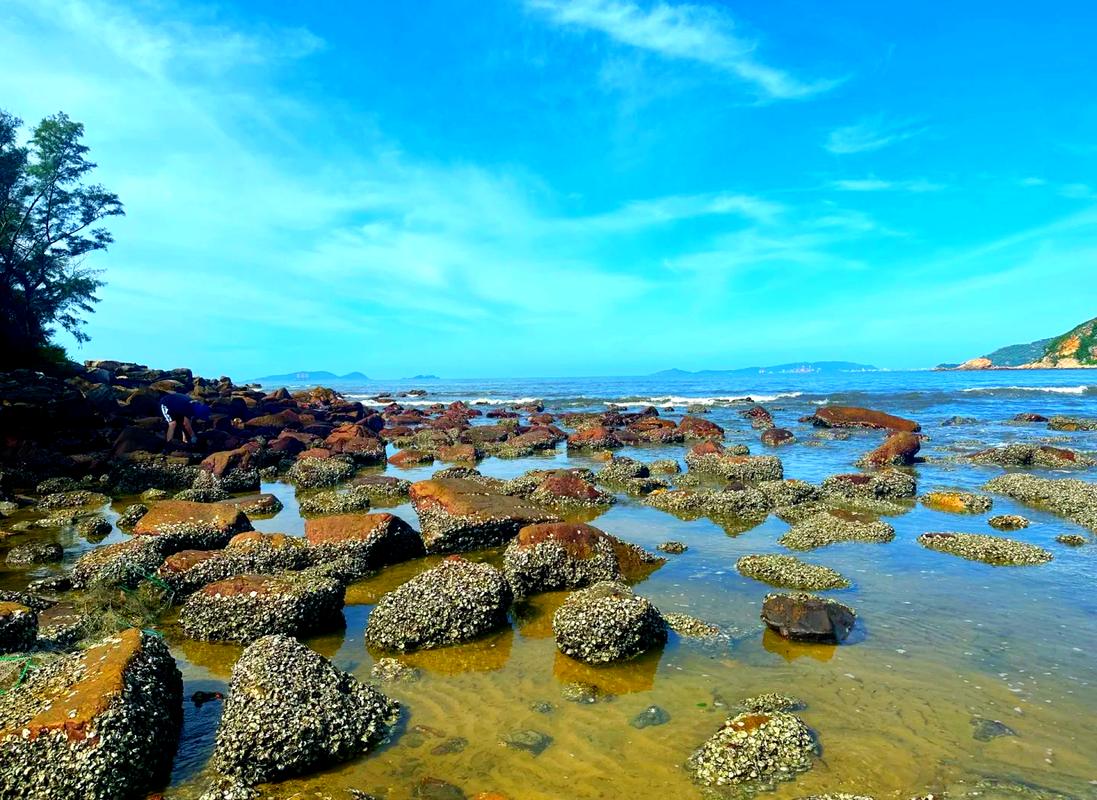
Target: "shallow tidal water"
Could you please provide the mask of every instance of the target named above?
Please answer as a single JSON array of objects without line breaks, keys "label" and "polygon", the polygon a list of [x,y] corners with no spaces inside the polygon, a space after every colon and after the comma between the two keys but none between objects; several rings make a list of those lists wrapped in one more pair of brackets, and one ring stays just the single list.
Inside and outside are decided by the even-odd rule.
[{"label": "shallow tidal water", "polygon": [[[1060,517],[997,496],[989,513],[959,515],[912,505],[907,513],[886,518],[897,530],[891,544],[843,543],[796,555],[836,569],[852,581],[852,588],[824,593],[856,608],[859,622],[849,640],[841,646],[792,644],[765,630],[758,617],[767,586],[737,574],[735,560],[749,553],[787,552],[775,542],[788,526],[774,516],[748,530],[726,529],[705,518],[683,520],[619,494],[618,503],[589,523],[651,551],[664,540],[682,540],[688,548],[634,588],[665,612],[681,611],[719,625],[726,635],[715,641],[687,640],[672,633],[664,650],[621,665],[591,668],[556,652],[550,620],[564,593],[544,594],[515,609],[509,629],[473,643],[400,657],[423,671],[421,681],[383,687],[404,706],[401,722],[390,742],[377,752],[320,773],[265,788],[274,796],[343,795],[352,788],[392,800],[436,795],[416,793],[422,779],[433,778],[458,786],[468,796],[493,791],[518,799],[705,797],[682,766],[689,754],[714,732],[742,697],[776,690],[806,701],[801,716],[818,737],[822,752],[813,769],[774,787],[777,800],[836,791],[896,798],[939,792],[986,797],[1097,797],[1097,537]],[[1091,452],[1097,450],[1097,433],[1061,433],[1005,422],[1021,410],[1097,417],[1097,390],[1076,385],[1097,382],[1084,373],[919,376],[906,380],[845,377],[859,386],[857,402],[921,421],[927,463],[914,467],[921,493],[938,488],[976,489],[1003,470],[955,462],[955,455],[1008,441],[1047,442]],[[657,389],[589,386],[555,402],[546,387],[520,382],[494,389],[493,401],[540,396],[548,409],[605,408],[604,400],[673,396],[678,417],[683,397],[763,395],[779,426],[792,428],[798,442],[775,451],[784,461],[786,477],[818,482],[830,474],[855,470],[854,461],[883,438],[879,432],[855,432],[845,441],[820,438],[796,420],[823,399],[852,401],[823,386],[782,378],[791,385]],[[1055,560],[1036,567],[994,567],[923,549],[914,539],[928,530],[994,533],[985,519],[1001,513],[1020,513],[1032,520],[1029,529],[1003,534],[1050,548]],[[363,643],[364,624],[377,597],[438,561],[428,557],[387,569],[348,590],[345,630],[306,643],[365,681],[376,656]],[[185,702],[185,727],[167,796],[195,797],[205,788],[204,766],[213,744],[221,704]],[[163,630],[187,682],[184,691],[225,690],[240,646],[188,642],[169,621]],[[595,458],[568,456],[562,447],[553,455],[522,459],[485,459],[478,467],[484,474],[509,478],[536,467],[601,465]],[[738,413],[746,405],[718,402],[707,417],[727,428],[726,443],[748,443],[753,453],[768,452]],[[277,483],[264,485],[286,504],[278,516],[253,521],[257,530],[303,534],[293,487]],[[535,729],[553,740],[539,755],[504,745],[511,733]],[[686,445],[630,447],[616,452],[641,459],[682,458]],[[485,397],[483,389],[428,386],[429,400]],[[670,715],[667,723],[638,729],[629,721],[654,704]],[[976,738],[978,718],[1001,721],[1016,735]],[[575,682],[598,687],[596,703],[569,700],[567,687]],[[1037,474],[1097,481],[1097,470],[1062,472],[1040,470]],[[6,587],[45,574],[47,570],[0,574]],[[1061,533],[1083,533],[1089,543],[1072,549],[1054,541]],[[445,465],[386,472],[417,481]],[[974,417],[976,424],[941,427],[953,414]],[[419,527],[410,504],[388,509]],[[993,388],[1024,381],[1045,390]],[[90,544],[70,541],[69,562]],[[470,555],[497,562],[499,550]]]}]

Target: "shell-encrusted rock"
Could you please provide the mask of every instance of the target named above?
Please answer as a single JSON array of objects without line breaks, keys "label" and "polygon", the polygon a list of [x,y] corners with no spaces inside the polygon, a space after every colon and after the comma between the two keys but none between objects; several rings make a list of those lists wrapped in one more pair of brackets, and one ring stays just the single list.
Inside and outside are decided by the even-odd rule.
[{"label": "shell-encrusted rock", "polygon": [[1027,528],[1030,524],[1028,519],[1021,515],[1009,514],[1005,514],[992,517],[988,520],[988,524],[995,529],[1009,531]]},{"label": "shell-encrusted rock", "polygon": [[118,517],[117,522],[118,527],[124,530],[131,530],[137,523],[148,511],[148,506],[141,503],[134,503],[127,506]]},{"label": "shell-encrusted rock", "polygon": [[916,494],[916,481],[913,476],[900,470],[888,469],[873,474],[853,473],[830,476],[824,480],[821,487],[824,495],[852,501],[865,500],[893,500],[911,498]]},{"label": "shell-encrusted rock", "polygon": [[1086,468],[1094,466],[1097,461],[1090,457],[1072,450],[1044,445],[1036,445],[1021,443],[1013,443],[999,447],[986,449],[966,456],[973,463],[1008,467],[1019,466],[1043,467],[1057,469]]},{"label": "shell-encrusted rock", "polygon": [[76,654],[52,660],[29,672],[22,686],[0,695],[0,799],[11,800],[18,798],[111,800],[143,797],[165,779],[173,758],[182,718],[182,680],[165,643],[155,634],[129,629]]},{"label": "shell-encrusted rock", "polygon": [[798,698],[774,692],[768,692],[742,699],[739,704],[745,710],[758,713],[770,713],[778,711],[791,711],[802,710],[806,704]]},{"label": "shell-encrusted rock", "polygon": [[738,486],[720,490],[692,489],[679,489],[653,492],[644,498],[643,503],[668,512],[688,516],[730,516],[748,518],[765,517],[771,507],[770,501],[762,491],[751,487]]},{"label": "shell-encrusted rock", "polygon": [[984,534],[941,532],[933,532],[920,535],[917,540],[926,548],[997,566],[1012,566],[1039,565],[1052,560],[1052,553],[1041,547],[1012,539]]},{"label": "shell-encrusted rock", "polygon": [[62,492],[51,494],[41,499],[37,505],[38,510],[44,511],[64,509],[72,509],[100,507],[110,503],[110,497],[101,493],[77,490],[77,491]]},{"label": "shell-encrusted rock", "polygon": [[283,510],[283,504],[276,495],[268,493],[259,493],[235,497],[220,501],[224,504],[243,512],[251,518],[272,516]]},{"label": "shell-encrusted rock", "polygon": [[38,619],[35,611],[19,603],[0,601],[0,653],[10,653],[28,650],[34,646],[38,629]]},{"label": "shell-encrusted rock", "polygon": [[822,590],[846,588],[850,585],[849,581],[838,572],[825,566],[807,563],[794,556],[779,554],[746,555],[737,561],[736,568],[743,575],[778,587],[801,590]]},{"label": "shell-encrusted rock", "polygon": [[168,556],[157,570],[156,576],[172,588],[177,598],[186,596],[209,584],[243,574],[271,574],[288,570],[300,570],[313,564],[313,555],[304,539],[280,533],[263,533],[252,531],[238,534],[221,550],[184,550]]},{"label": "shell-encrusted rock", "polygon": [[248,646],[234,667],[229,691],[221,717],[211,764],[218,771],[247,785],[301,775],[347,760],[373,749],[387,737],[399,714],[399,705],[371,686],[336,668],[329,660],[287,636],[271,634]]},{"label": "shell-encrusted rock", "polygon": [[760,789],[779,781],[791,780],[799,773],[810,769],[817,754],[817,745],[811,732],[797,716],[783,711],[764,713],[751,711],[740,714],[727,720],[717,732],[689,757],[687,766],[697,782],[706,786],[723,786],[746,783],[758,784]]},{"label": "shell-encrusted rock", "polygon": [[459,557],[450,557],[383,596],[369,615],[365,633],[366,642],[371,646],[390,651],[405,651],[433,648],[468,640],[507,625],[507,611],[512,601],[512,592],[502,573],[487,564],[469,562]]},{"label": "shell-encrusted rock", "polygon": [[5,556],[5,563],[14,566],[21,566],[56,562],[62,560],[64,551],[61,545],[55,542],[32,542],[12,547]]},{"label": "shell-encrusted rock", "polygon": [[634,594],[624,583],[605,581],[571,594],[554,614],[552,624],[557,646],[562,653],[578,660],[593,664],[624,660],[665,644],[667,637],[667,624],[658,610],[647,599]]},{"label": "shell-encrusted rock", "polygon": [[595,508],[616,503],[616,498],[612,495],[602,491],[582,477],[565,471],[561,474],[557,473],[547,475],[529,496],[532,501],[542,505],[563,508]]},{"label": "shell-encrusted rock", "polygon": [[413,505],[420,520],[423,540],[428,552],[437,553],[459,552],[500,545],[512,539],[521,528],[531,524],[559,521],[558,517],[541,506],[522,499],[494,492],[475,480],[446,478],[422,481],[412,485],[410,494]]},{"label": "shell-encrusted rock", "polygon": [[180,611],[179,622],[188,636],[199,640],[248,642],[270,634],[280,633],[292,636],[306,636],[330,630],[343,624],[342,611],[346,586],[339,581],[302,572],[276,575],[242,575],[209,584],[189,597]]},{"label": "shell-encrusted rock", "polygon": [[855,622],[856,615],[853,609],[836,601],[802,592],[794,592],[786,594],[771,594],[766,596],[763,602],[761,617],[767,626],[785,638],[800,641],[839,643],[846,639]]},{"label": "shell-encrusted rock", "polygon": [[955,513],[982,513],[988,511],[992,506],[992,498],[982,495],[961,491],[934,491],[920,496],[922,504],[934,510]]},{"label": "shell-encrusted rock", "polygon": [[366,487],[358,486],[352,486],[344,491],[336,490],[323,490],[310,495],[299,498],[299,504],[300,512],[305,515],[343,514],[368,511],[371,505],[372,498],[371,493]]},{"label": "shell-encrusted rock", "polygon": [[884,543],[892,541],[895,536],[895,530],[889,523],[865,517],[856,513],[839,510],[825,510],[795,523],[777,542],[793,550],[809,550],[840,542],[859,542]]},{"label": "shell-encrusted rock", "polygon": [[421,536],[399,517],[388,513],[364,514],[356,513],[335,515],[306,520],[305,535],[314,563],[340,560],[349,572],[347,578],[352,579],[362,577],[384,566],[397,563],[421,556],[425,551]]},{"label": "shell-encrusted rock", "polygon": [[131,589],[150,575],[154,575],[162,561],[171,551],[165,548],[165,542],[158,537],[144,536],[96,548],[81,556],[74,565],[72,573],[72,585],[77,588],[93,586],[119,586]]},{"label": "shell-encrusted rock", "polygon": [[638,580],[662,564],[664,560],[589,525],[578,523],[545,523],[524,527],[508,546],[503,556],[503,571],[516,596],[520,598],[538,592],[585,587],[600,581],[617,579]]},{"label": "shell-encrusted rock", "polygon": [[161,541],[163,547],[172,550],[191,548],[209,549],[222,547],[237,533],[253,529],[245,513],[229,505],[218,503],[205,503],[176,500],[154,502],[133,528],[133,536],[155,538]]},{"label": "shell-encrusted rock", "polygon": [[351,487],[369,496],[373,501],[388,504],[406,501],[410,490],[411,482],[404,479],[383,475],[365,475],[355,478],[351,483]]},{"label": "shell-encrusted rock", "polygon": [[356,471],[356,467],[352,459],[347,457],[312,458],[308,457],[296,461],[286,474],[286,478],[292,483],[301,488],[322,488],[331,487],[348,480],[353,477]]},{"label": "shell-encrusted rock", "polygon": [[1075,479],[1048,479],[1020,473],[1011,473],[994,478],[984,486],[985,490],[1010,497],[1022,503],[1048,509],[1092,530],[1097,531],[1097,484]]}]

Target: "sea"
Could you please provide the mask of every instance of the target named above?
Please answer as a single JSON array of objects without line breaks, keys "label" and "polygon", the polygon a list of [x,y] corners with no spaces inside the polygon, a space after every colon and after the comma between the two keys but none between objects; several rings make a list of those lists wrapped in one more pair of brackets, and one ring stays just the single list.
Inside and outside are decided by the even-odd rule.
[{"label": "sea", "polygon": [[[769,587],[736,572],[736,560],[747,554],[787,552],[777,541],[789,526],[774,515],[754,526],[673,516],[622,493],[603,514],[575,517],[649,550],[670,539],[689,546],[633,589],[667,612],[685,612],[721,628],[717,639],[696,641],[673,634],[664,648],[623,664],[590,668],[557,652],[551,618],[566,594],[548,592],[516,607],[505,630],[467,644],[398,657],[422,671],[419,682],[383,686],[404,708],[391,741],[372,754],[263,789],[271,797],[506,798],[513,800],[649,800],[761,796],[784,800],[840,793],[901,800],[928,795],[978,798],[1097,799],[1097,537],[1056,514],[996,495],[988,513],[952,514],[915,503],[885,518],[897,532],[889,544],[843,543],[796,555],[844,574],[852,587],[824,593],[856,609],[859,621],[843,645],[795,644],[765,629],[758,616]],[[540,402],[548,412],[654,406],[673,420],[690,410],[725,427],[728,441],[781,456],[786,476],[818,483],[830,474],[854,471],[857,458],[882,441],[879,431],[853,431],[847,440],[825,437],[800,419],[827,403],[867,406],[921,422],[925,462],[911,468],[922,493],[941,488],[976,491],[1004,469],[965,462],[966,453],[1011,442],[1051,444],[1097,455],[1097,432],[1061,432],[1012,420],[1019,412],[1097,418],[1097,371],[986,371],[978,372],[893,371],[822,374],[737,374],[665,379],[649,377],[383,381],[336,385],[345,396],[371,403],[385,395],[408,407],[461,400],[484,410]],[[744,697],[776,691],[802,700],[800,715],[818,740],[819,754],[810,770],[771,784],[749,783],[713,791],[694,784],[685,766],[689,755],[718,729]],[[439,560],[431,557],[388,568],[348,589],[345,629],[306,642],[363,681],[380,656],[363,643],[364,624],[378,598]],[[1031,526],[1006,535],[1046,547],[1054,559],[1038,567],[996,567],[925,549],[915,539],[930,530],[995,534],[986,519],[1000,513],[1024,514]],[[207,761],[214,746],[220,703],[186,707],[184,730],[168,797],[197,797],[210,783]],[[240,646],[190,641],[168,621],[164,633],[184,674],[187,691],[226,691]],[[520,460],[487,458],[477,466],[484,474],[507,478],[535,468],[582,466],[598,469],[603,461],[560,449]],[[796,443],[769,452],[739,411],[759,402],[796,435]],[[262,489],[279,495],[286,508],[273,518],[254,520],[256,529],[303,535],[297,492],[287,483],[269,482]],[[686,444],[633,446],[618,452],[643,460],[684,457]],[[428,478],[440,465],[401,469],[388,465],[374,470],[414,481]],[[1097,481],[1097,470],[1037,470],[1042,476]],[[419,526],[410,503],[385,509]],[[1066,547],[1055,538],[1068,532],[1086,537],[1081,547]],[[500,564],[499,549],[469,554],[469,558]],[[537,754],[514,744],[533,739],[545,745]],[[426,396],[399,395],[422,388]]]}]

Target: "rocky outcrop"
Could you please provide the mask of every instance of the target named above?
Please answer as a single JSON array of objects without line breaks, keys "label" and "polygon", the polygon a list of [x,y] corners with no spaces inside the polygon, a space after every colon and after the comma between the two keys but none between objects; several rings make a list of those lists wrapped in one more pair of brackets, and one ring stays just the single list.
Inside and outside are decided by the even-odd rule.
[{"label": "rocky outcrop", "polygon": [[387,513],[370,514],[344,514],[305,520],[305,536],[315,562],[340,560],[352,579],[362,577],[384,566],[397,563],[421,556],[425,551],[422,539],[417,532],[397,516]]},{"label": "rocky outcrop", "polygon": [[868,428],[917,433],[921,428],[917,422],[875,410],[857,407],[829,405],[820,407],[814,414],[800,419],[818,427],[837,428]]},{"label": "rocky outcrop", "polygon": [[865,515],[838,509],[828,509],[809,516],[793,524],[788,532],[778,539],[779,544],[794,550],[810,550],[836,543],[847,542],[885,543],[894,540],[895,530],[890,524]]},{"label": "rocky outcrop", "polygon": [[0,799],[27,798],[113,800],[120,798],[141,798],[165,778],[174,754],[182,718],[182,683],[180,674],[164,642],[156,635],[130,628],[79,653],[49,661],[29,672],[22,686],[0,695]]},{"label": "rocky outcrop", "polygon": [[624,660],[665,644],[667,637],[667,625],[659,611],[645,598],[635,595],[627,585],[617,582],[605,581],[571,594],[554,614],[552,624],[557,646],[565,655],[590,664],[598,664]]},{"label": "rocky outcrop", "polygon": [[286,635],[270,635],[249,644],[233,668],[231,684],[218,727],[212,765],[219,772],[247,786],[304,774],[359,756],[380,744],[388,735],[399,714],[399,705],[377,690],[335,667],[329,660]]},{"label": "rocky outcrop", "polygon": [[966,457],[974,463],[1007,467],[1026,466],[1042,467],[1054,469],[1085,468],[1094,466],[1097,461],[1085,455],[1069,449],[1020,443],[1014,443],[1003,446],[981,450]]},{"label": "rocky outcrop", "polygon": [[38,630],[38,620],[35,610],[19,603],[0,600],[0,654],[11,653],[29,650],[34,646]]},{"label": "rocky outcrop", "polygon": [[779,457],[770,455],[756,456],[736,454],[722,449],[717,450],[712,443],[705,443],[692,449],[685,457],[687,464],[691,470],[715,475],[730,480],[736,480],[751,483],[770,480],[779,480],[783,478],[783,466]]},{"label": "rocky outcrop", "polygon": [[510,588],[502,574],[490,565],[470,562],[454,555],[384,595],[370,613],[365,632],[366,643],[373,647],[389,651],[406,651],[432,648],[469,640],[506,625],[507,611],[513,599]]},{"label": "rocky outcrop", "polygon": [[662,564],[664,560],[589,525],[577,523],[546,523],[524,527],[508,546],[503,557],[504,573],[516,596],[520,598],[538,592],[585,587],[604,580],[639,580]]},{"label": "rocky outcrop", "polygon": [[313,563],[314,555],[305,540],[279,533],[267,534],[252,531],[236,535],[223,550],[184,550],[166,557],[156,572],[156,577],[171,588],[177,599],[187,596],[207,585],[239,575],[250,574],[271,574],[284,571],[304,569]]},{"label": "rocky outcrop", "polygon": [[858,466],[867,467],[902,466],[913,464],[921,447],[921,437],[913,433],[900,431],[890,434],[882,444],[864,456],[857,462]]},{"label": "rocky outcrop", "polygon": [[292,636],[308,636],[343,625],[342,611],[346,586],[335,580],[301,572],[275,575],[240,575],[207,585],[189,597],[180,611],[179,620],[183,629],[190,638],[209,641],[233,641],[248,642],[270,634],[280,633]]},{"label": "rocky outcrop", "polygon": [[133,536],[156,538],[164,548],[173,549],[197,548],[206,549],[223,547],[235,533],[251,530],[252,526],[244,513],[230,504],[193,502],[178,500],[165,500],[152,503],[147,513],[140,518],[133,528]]},{"label": "rocky outcrop", "polygon": [[1015,566],[1038,565],[1052,560],[1052,554],[1045,549],[1031,544],[1007,538],[982,534],[943,532],[932,532],[920,535],[916,541],[926,548],[997,566]]},{"label": "rocky outcrop", "polygon": [[815,591],[846,588],[850,585],[849,581],[838,572],[825,566],[807,563],[794,556],[779,554],[746,555],[738,559],[736,567],[740,574],[782,588]]},{"label": "rocky outcrop", "polygon": [[421,523],[422,538],[428,552],[437,553],[459,552],[500,545],[514,537],[522,527],[533,524],[558,521],[556,516],[542,507],[531,502],[488,490],[483,484],[473,480],[447,478],[422,481],[412,485],[410,494],[413,505]]},{"label": "rocky outcrop", "polygon": [[1097,532],[1097,484],[1075,479],[1048,479],[1020,473],[1013,473],[1000,476],[988,482],[983,488],[987,491],[1004,495],[1025,504],[1047,509],[1092,530]]},{"label": "rocky outcrop", "polygon": [[761,617],[766,625],[783,637],[798,641],[840,643],[847,638],[855,623],[856,615],[852,609],[836,601],[805,593],[768,594],[763,602]]}]

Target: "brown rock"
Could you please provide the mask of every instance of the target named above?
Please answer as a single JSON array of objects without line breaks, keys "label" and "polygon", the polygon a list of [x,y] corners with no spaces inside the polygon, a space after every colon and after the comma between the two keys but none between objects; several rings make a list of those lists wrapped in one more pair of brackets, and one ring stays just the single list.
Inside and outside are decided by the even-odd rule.
[{"label": "brown rock", "polygon": [[793,433],[787,429],[774,427],[767,427],[762,433],[760,438],[763,445],[770,446],[778,446],[786,444],[790,444],[795,441],[795,437]]},{"label": "brown rock", "polygon": [[347,557],[353,562],[355,574],[362,575],[388,565],[401,562],[423,555],[425,551],[421,537],[403,520],[389,513],[353,513],[306,519],[305,524],[305,537],[318,562]]},{"label": "brown rock", "polygon": [[434,462],[434,455],[428,452],[408,448],[399,451],[389,458],[388,461],[392,465],[400,467],[409,467],[430,464]]},{"label": "brown rock", "polygon": [[245,514],[230,504],[218,503],[201,503],[177,500],[166,500],[153,503],[148,511],[133,528],[133,535],[155,537],[169,542],[177,549],[196,547],[207,549],[225,546],[233,534],[252,529],[250,522]]},{"label": "brown rock", "polygon": [[874,410],[857,407],[841,406],[823,406],[812,415],[801,419],[819,427],[854,428],[859,427],[909,432],[920,432],[920,426],[917,422]]},{"label": "brown rock", "polygon": [[764,599],[761,617],[767,626],[784,637],[794,640],[839,643],[847,638],[856,618],[854,610],[835,601],[803,593],[771,594]]},{"label": "brown rock", "polygon": [[724,436],[724,429],[713,422],[692,416],[684,416],[678,426],[685,439],[703,439],[722,440]]},{"label": "brown rock", "polygon": [[920,436],[914,433],[904,432],[895,432],[888,436],[882,444],[858,461],[859,466],[902,466],[914,463],[916,454],[920,451]]}]

